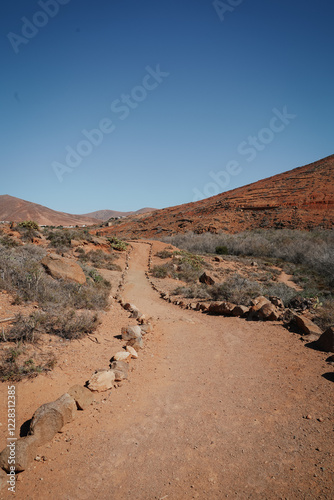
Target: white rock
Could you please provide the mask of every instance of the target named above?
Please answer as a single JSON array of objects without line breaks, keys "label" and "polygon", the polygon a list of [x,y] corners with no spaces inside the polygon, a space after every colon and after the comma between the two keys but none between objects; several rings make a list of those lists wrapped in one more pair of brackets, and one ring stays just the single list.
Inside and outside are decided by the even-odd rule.
[{"label": "white rock", "polygon": [[132,346],[128,345],[126,347],[127,352],[130,353],[131,357],[136,359],[138,358],[138,354],[134,348]]},{"label": "white rock", "polygon": [[128,359],[131,355],[130,352],[122,351],[118,352],[113,356],[114,361],[124,361]]},{"label": "white rock", "polygon": [[113,383],[115,380],[115,375],[114,371],[110,370],[104,370],[93,374],[88,383],[88,386],[90,390],[100,392],[105,391],[113,387]]}]

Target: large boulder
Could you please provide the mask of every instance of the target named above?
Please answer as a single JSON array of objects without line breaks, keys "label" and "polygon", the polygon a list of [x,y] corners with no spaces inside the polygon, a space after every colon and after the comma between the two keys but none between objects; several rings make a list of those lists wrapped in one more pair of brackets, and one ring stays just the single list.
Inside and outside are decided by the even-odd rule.
[{"label": "large boulder", "polygon": [[319,338],[316,343],[316,347],[320,350],[326,352],[334,352],[334,327],[332,326],[327,329]]},{"label": "large boulder", "polygon": [[43,258],[41,262],[44,267],[49,274],[54,278],[67,280],[82,284],[86,283],[86,278],[84,273],[81,267],[75,262],[70,259],[62,257],[56,254],[50,254]]},{"label": "large boulder", "polygon": [[301,330],[303,334],[309,335],[311,334],[320,336],[322,333],[321,329],[308,318],[302,315],[294,314],[294,320],[299,329]]},{"label": "large boulder", "polygon": [[281,316],[281,314],[277,309],[274,304],[270,303],[264,303],[260,309],[257,312],[258,317],[263,320],[270,321],[277,321]]},{"label": "large boulder", "polygon": [[242,305],[237,305],[233,308],[232,313],[232,315],[236,317],[242,317],[249,313],[249,307]]},{"label": "large boulder", "polygon": [[210,276],[205,272],[199,277],[199,281],[204,284],[209,285],[214,285],[215,283],[215,282],[211,276]]},{"label": "large boulder", "polygon": [[[41,444],[39,441],[37,436],[33,435],[28,435],[17,440],[12,442],[13,443],[8,442],[6,447],[0,454],[0,468],[6,471],[6,472],[10,472],[10,467],[11,465],[15,466],[15,472],[21,472],[27,469],[27,468],[33,460],[36,455],[37,447]],[[7,462],[11,462],[11,457],[15,457],[15,463],[11,464]]]},{"label": "large boulder", "polygon": [[55,401],[43,405],[36,410],[33,416],[30,426],[30,433],[37,437],[39,446],[53,439],[54,435],[61,430],[62,427],[73,420],[76,414],[77,408],[75,400],[67,392]]},{"label": "large boulder", "polygon": [[236,306],[237,305],[229,302],[223,302],[219,303],[211,303],[208,309],[208,313],[212,315],[218,315],[231,316],[233,313],[233,311]]},{"label": "large boulder", "polygon": [[85,409],[92,404],[94,400],[94,396],[90,390],[85,387],[78,385],[73,385],[68,391],[68,393],[75,401],[79,410],[83,410]]}]

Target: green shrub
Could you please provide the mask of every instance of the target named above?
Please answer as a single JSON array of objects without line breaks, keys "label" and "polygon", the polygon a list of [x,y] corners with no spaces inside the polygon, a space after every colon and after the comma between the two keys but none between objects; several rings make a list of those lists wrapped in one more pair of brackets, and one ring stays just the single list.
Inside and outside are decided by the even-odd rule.
[{"label": "green shrub", "polygon": [[18,224],[18,227],[21,228],[30,229],[34,230],[39,231],[39,225],[35,222],[31,220],[26,220],[28,221],[23,221]]},{"label": "green shrub", "polygon": [[229,253],[227,246],[223,245],[222,245],[215,247],[215,253],[219,255],[228,255]]},{"label": "green shrub", "polygon": [[125,251],[127,249],[128,245],[126,242],[116,237],[109,237],[111,238],[107,238],[107,240],[112,248],[115,250],[121,251]]}]

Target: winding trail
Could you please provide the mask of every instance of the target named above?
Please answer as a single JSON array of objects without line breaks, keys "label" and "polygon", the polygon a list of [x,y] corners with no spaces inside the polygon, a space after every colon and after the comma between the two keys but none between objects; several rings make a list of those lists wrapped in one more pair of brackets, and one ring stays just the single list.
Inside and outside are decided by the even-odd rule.
[{"label": "winding trail", "polygon": [[238,318],[213,317],[188,310],[183,310],[161,300],[145,278],[150,246],[134,242],[123,297],[153,319],[154,333],[144,336],[145,347],[139,358],[131,363],[134,368],[129,380],[120,389],[112,391],[110,398],[89,410],[71,424],[72,444],[62,462],[46,463],[42,480],[37,481],[42,469],[32,473],[27,485],[29,493],[24,496],[24,487],[17,498],[26,498],[143,500],[166,499],[170,500],[239,498],[244,499],[331,499],[333,491],[333,449],[330,394],[333,384],[321,376],[328,369],[323,354],[305,348],[298,338],[279,325],[249,322]]}]

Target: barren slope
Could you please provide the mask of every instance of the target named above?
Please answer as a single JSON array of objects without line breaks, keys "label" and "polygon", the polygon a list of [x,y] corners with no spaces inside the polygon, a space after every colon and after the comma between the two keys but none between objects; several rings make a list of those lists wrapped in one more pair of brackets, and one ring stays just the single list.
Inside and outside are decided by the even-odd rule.
[{"label": "barren slope", "polygon": [[55,211],[44,206],[7,195],[0,195],[0,220],[19,222],[26,220],[32,220],[41,225],[65,225],[92,225],[100,222],[94,218]]},{"label": "barren slope", "polygon": [[105,233],[113,233],[127,237],[147,237],[157,235],[167,235],[178,232],[194,231],[200,233],[208,231],[215,232],[222,231],[237,232],[257,228],[278,228],[309,229],[319,227],[332,229],[334,221],[334,154],[322,160],[257,182],[201,201],[182,205],[161,210],[139,217],[132,217],[123,222],[105,230]]}]

